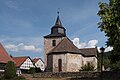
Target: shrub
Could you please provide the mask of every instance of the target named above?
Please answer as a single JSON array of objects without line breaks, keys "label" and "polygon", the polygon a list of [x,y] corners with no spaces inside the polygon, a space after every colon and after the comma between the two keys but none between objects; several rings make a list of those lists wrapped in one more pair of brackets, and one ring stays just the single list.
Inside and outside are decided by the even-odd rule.
[{"label": "shrub", "polygon": [[4,76],[0,78],[0,80],[26,80],[25,77],[21,76],[17,76],[13,78],[9,79],[5,79]]},{"label": "shrub", "polygon": [[34,77],[35,69],[36,68],[32,67],[29,69],[29,73],[32,74],[33,78]]},{"label": "shrub", "polygon": [[9,60],[5,67],[5,71],[4,75],[5,79],[10,79],[15,77],[16,75],[16,68],[14,62],[10,61]]},{"label": "shrub", "polygon": [[35,68],[35,72],[38,73],[43,71],[39,68]]},{"label": "shrub", "polygon": [[84,66],[82,66],[80,71],[94,71],[95,69],[94,70],[94,65],[90,63],[85,64]]},{"label": "shrub", "polygon": [[30,74],[34,74],[35,72],[35,68],[31,67],[29,70],[29,72]]}]

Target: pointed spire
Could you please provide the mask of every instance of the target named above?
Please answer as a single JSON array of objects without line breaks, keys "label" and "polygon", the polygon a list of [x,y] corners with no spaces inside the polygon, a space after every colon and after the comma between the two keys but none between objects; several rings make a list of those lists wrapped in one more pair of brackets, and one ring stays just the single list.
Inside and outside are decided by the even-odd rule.
[{"label": "pointed spire", "polygon": [[56,21],[55,26],[62,26],[59,16],[58,14]]},{"label": "pointed spire", "polygon": [[55,24],[51,29],[51,34],[50,34],[46,36],[44,36],[44,38],[53,37],[65,37],[66,35],[66,29],[62,26],[59,16],[59,11],[56,13],[58,14]]},{"label": "pointed spire", "polygon": [[58,14],[56,21],[55,26],[62,26],[59,16],[59,7],[58,10],[57,14]]}]

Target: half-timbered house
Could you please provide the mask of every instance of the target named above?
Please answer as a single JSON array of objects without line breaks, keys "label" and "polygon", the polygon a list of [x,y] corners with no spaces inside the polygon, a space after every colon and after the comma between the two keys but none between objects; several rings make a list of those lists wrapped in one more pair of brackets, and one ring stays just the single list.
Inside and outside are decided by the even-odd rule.
[{"label": "half-timbered house", "polygon": [[28,71],[31,67],[35,67],[33,63],[31,58],[29,56],[26,56],[22,57],[13,57],[14,62],[15,60],[17,70],[17,74],[26,73],[28,73]]}]

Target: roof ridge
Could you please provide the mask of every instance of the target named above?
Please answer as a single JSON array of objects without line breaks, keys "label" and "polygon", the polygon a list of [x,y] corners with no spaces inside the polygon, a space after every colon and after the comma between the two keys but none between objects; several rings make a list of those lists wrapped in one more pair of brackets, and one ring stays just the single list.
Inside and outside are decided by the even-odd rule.
[{"label": "roof ridge", "polygon": [[[26,57],[13,57],[13,59],[16,62],[17,65],[16,65],[18,67],[21,66],[25,61],[27,58],[30,58],[29,56],[26,56]],[[20,63],[18,64],[18,60],[20,60],[21,58],[24,60],[20,61]],[[24,58],[24,59],[23,58]]]},{"label": "roof ridge", "polygon": [[78,50],[83,49],[96,49],[96,47],[94,48],[81,48]]},{"label": "roof ridge", "polygon": [[19,58],[26,57],[30,57],[28,56],[18,56],[16,57],[12,57],[15,58]]}]

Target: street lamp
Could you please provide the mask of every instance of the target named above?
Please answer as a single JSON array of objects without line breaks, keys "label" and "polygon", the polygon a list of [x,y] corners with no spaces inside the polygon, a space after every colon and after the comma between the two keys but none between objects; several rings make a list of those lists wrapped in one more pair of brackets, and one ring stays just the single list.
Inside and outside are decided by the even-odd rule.
[{"label": "street lamp", "polygon": [[101,80],[102,80],[103,75],[103,71],[102,73],[104,65],[103,62],[103,55],[105,48],[101,47],[100,49],[101,55]]}]

